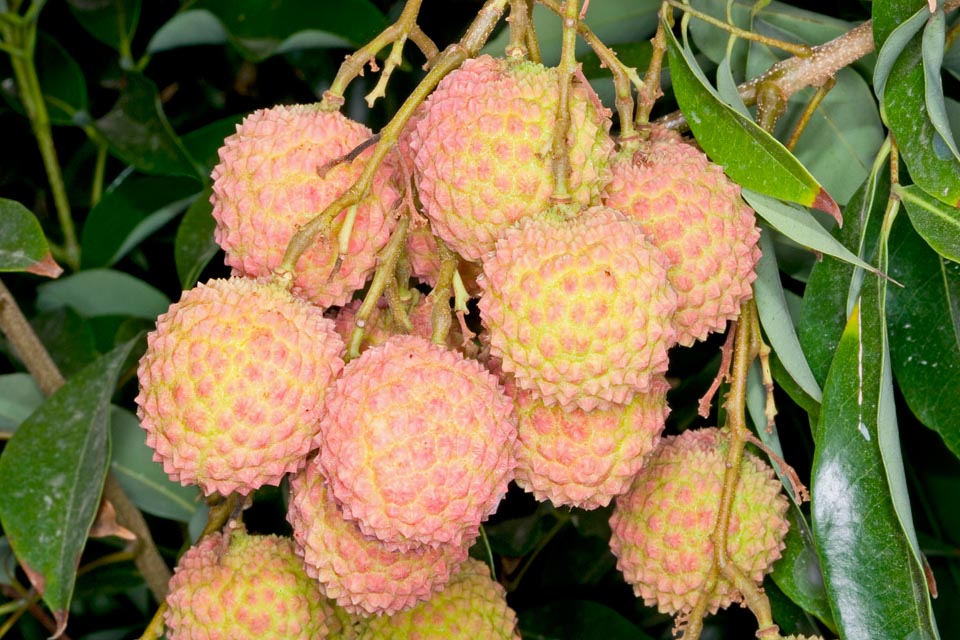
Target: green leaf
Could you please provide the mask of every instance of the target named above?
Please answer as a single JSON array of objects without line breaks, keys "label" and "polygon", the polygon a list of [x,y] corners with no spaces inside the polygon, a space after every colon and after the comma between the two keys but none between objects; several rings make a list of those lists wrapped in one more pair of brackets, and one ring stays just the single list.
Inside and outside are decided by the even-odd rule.
[{"label": "green leaf", "polygon": [[[812,115],[793,150],[795,156],[839,203],[846,204],[870,172],[873,159],[884,141],[884,130],[870,87],[858,73],[851,69],[842,69],[835,75],[836,85],[832,88]],[[792,131],[814,93],[811,88],[793,95],[786,115],[780,119],[777,130],[785,135]]]},{"label": "green leaf", "polygon": [[140,0],[68,0],[68,4],[73,15],[89,34],[101,42],[120,52],[125,62],[130,64],[130,46],[139,19],[141,4]]},{"label": "green leaf", "polygon": [[131,341],[106,354],[70,379],[22,424],[7,444],[0,459],[0,484],[6,489],[0,493],[0,522],[15,554],[33,584],[53,613],[60,633],[64,629],[75,582],[78,562],[98,507],[109,456],[108,428],[110,399],[121,370],[135,343]]},{"label": "green leaf", "polygon": [[925,191],[952,206],[960,205],[960,161],[953,153],[933,124],[926,102],[926,83],[921,39],[916,35],[892,65],[889,79],[883,94],[881,112],[892,134],[897,141],[902,160],[907,167],[913,181]]},{"label": "green leaf", "polygon": [[938,433],[955,456],[960,457],[960,423],[956,420],[960,412],[960,394],[955,393],[960,386],[960,265],[944,259],[932,251],[911,227],[910,223],[901,216],[896,222],[891,233],[890,260],[890,276],[903,284],[903,288],[891,287],[888,293],[888,325],[893,370],[907,404],[921,422]]},{"label": "green leaf", "polygon": [[810,212],[793,205],[777,200],[745,188],[741,191],[744,198],[756,212],[760,216],[776,230],[803,246],[840,259],[849,263],[871,271],[877,270],[859,258],[840,243],[814,219]]},{"label": "green leaf", "polygon": [[[585,17],[585,22],[599,39],[609,46],[636,42],[649,37],[655,32],[657,24],[657,12],[661,4],[656,0],[607,0],[591,4]],[[562,34],[560,18],[548,9],[538,4],[533,8],[533,23],[536,31],[542,59],[545,65],[556,65],[560,58]],[[509,41],[509,30],[504,29],[495,37],[490,39],[484,47],[482,53],[502,57]],[[584,43],[578,42],[577,55],[582,57],[590,49]]]},{"label": "green leaf", "polygon": [[794,602],[818,618],[832,630],[836,630],[836,624],[833,619],[819,559],[810,527],[799,508],[794,503],[787,513],[790,525],[785,541],[785,548],[781,557],[774,565],[772,576],[774,583]]},{"label": "green leaf", "polygon": [[948,206],[912,184],[906,187],[898,186],[896,191],[905,207],[915,230],[924,238],[929,245],[941,255],[955,262],[960,262],[960,209]]},{"label": "green leaf", "polygon": [[43,403],[44,397],[36,383],[28,373],[13,373],[0,376],[0,431],[10,432],[15,430],[35,409]]},{"label": "green leaf", "polygon": [[12,586],[16,575],[17,564],[8,540],[5,536],[0,536],[0,584],[7,586]]},{"label": "green leaf", "polygon": [[37,307],[42,310],[50,310],[66,306],[75,309],[81,316],[90,317],[110,315],[120,315],[151,320],[168,309],[170,301],[163,293],[145,282],[123,272],[104,269],[95,269],[80,272],[57,281],[38,286]]},{"label": "green leaf", "polygon": [[786,302],[781,284],[774,245],[768,231],[764,230],[760,239],[762,254],[756,268],[757,278],[754,284],[754,291],[760,319],[770,344],[791,376],[807,394],[819,402],[822,398],[822,392],[809,366],[798,339]]},{"label": "green leaf", "polygon": [[521,557],[531,552],[557,522],[557,517],[554,513],[554,508],[548,503],[540,503],[535,512],[527,516],[504,520],[492,525],[484,525],[492,549],[496,554],[510,557]]},{"label": "green leaf", "polygon": [[680,45],[668,28],[667,33],[669,63],[677,100],[699,144],[713,161],[721,165],[731,179],[744,187],[781,199],[821,209],[840,219],[839,209],[836,203],[802,164],[781,144],[752,121],[724,103],[705,79],[691,53]]},{"label": "green leaf", "polygon": [[306,3],[293,0],[276,0],[267,4],[257,0],[201,0],[190,5],[190,9],[175,16],[155,33],[146,49],[152,53],[180,47],[201,44],[220,44],[229,40],[245,58],[260,61],[272,55],[303,48],[355,47],[371,39],[387,26],[386,19],[370,0],[353,0],[347,3],[330,0],[320,0]]},{"label": "green leaf", "polygon": [[862,288],[861,297],[845,327],[824,388],[823,402],[816,431],[816,448],[812,472],[812,512],[813,528],[831,603],[841,638],[913,638],[927,640],[939,637],[932,616],[925,577],[918,559],[908,504],[903,502],[902,465],[897,437],[892,381],[883,317],[884,279],[871,277]]},{"label": "green leaf", "polygon": [[[43,95],[51,123],[55,125],[71,125],[82,124],[87,118],[88,98],[85,78],[81,67],[56,39],[41,30],[38,34],[34,57],[41,94]],[[16,85],[12,83],[1,86],[0,91],[10,106],[19,113],[26,116],[26,112],[18,94]]]},{"label": "green leaf", "polygon": [[164,115],[156,86],[152,81],[140,73],[129,71],[124,75],[121,95],[113,109],[95,123],[96,129],[106,140],[112,153],[124,161],[146,173],[177,174],[205,178],[204,172],[194,162]]},{"label": "green leaf", "polygon": [[112,456],[110,466],[112,472],[127,494],[138,508],[152,515],[188,523],[201,503],[199,489],[195,486],[184,486],[171,480],[160,463],[153,460],[153,450],[146,445],[144,432],[136,416],[127,410],[114,406],[112,410],[110,430],[112,442]]},{"label": "green leaf", "polygon": [[185,215],[178,228],[176,236],[174,250],[176,266],[181,285],[184,290],[192,288],[196,284],[200,274],[212,258],[216,255],[220,248],[214,239],[214,233],[216,222],[212,215],[212,205],[210,201],[212,189],[208,188],[194,202]]},{"label": "green leaf", "polygon": [[873,80],[875,95],[882,100],[886,85],[894,65],[902,53],[927,22],[928,11],[925,7],[920,9],[909,18],[897,26],[885,39],[878,55],[877,64],[874,70]]},{"label": "green leaf", "polygon": [[179,176],[150,176],[135,174],[127,176],[111,187],[103,197],[90,212],[84,225],[82,237],[82,267],[86,269],[112,266],[132,249],[184,210],[200,194],[201,186],[196,179]]},{"label": "green leaf", "polygon": [[53,259],[45,236],[39,223],[34,214],[17,201],[0,198],[0,272],[23,271],[54,278],[62,274],[62,269]]},{"label": "green leaf", "polygon": [[602,604],[589,600],[563,599],[522,611],[519,615],[519,631],[524,639],[535,640],[568,640],[578,638],[603,638],[607,640],[652,640],[643,630],[615,611]]},{"label": "green leaf", "polygon": [[922,54],[925,84],[925,101],[929,117],[940,138],[948,147],[956,159],[960,159],[960,152],[957,147],[947,114],[943,90],[941,72],[944,55],[945,39],[945,18],[943,8],[941,7],[929,18],[922,37]]},{"label": "green leaf", "polygon": [[40,313],[29,321],[63,376],[69,377],[92,362],[100,355],[96,348],[93,330],[89,323],[68,306]]}]

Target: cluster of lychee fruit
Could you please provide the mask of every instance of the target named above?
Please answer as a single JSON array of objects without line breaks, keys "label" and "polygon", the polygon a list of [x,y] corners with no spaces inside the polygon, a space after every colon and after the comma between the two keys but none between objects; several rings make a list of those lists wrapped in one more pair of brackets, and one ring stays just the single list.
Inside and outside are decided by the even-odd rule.
[{"label": "cluster of lychee fruit", "polygon": [[[587,85],[574,84],[568,105],[560,105],[558,71],[529,61],[485,56],[469,60],[443,80],[414,114],[358,203],[338,213],[329,229],[298,258],[291,280],[275,277],[293,234],[358,181],[371,155],[371,130],[319,105],[280,106],[251,113],[225,142],[213,175],[216,236],[234,275],[196,286],[159,318],[139,368],[139,417],[157,458],[173,479],[199,485],[206,494],[249,493],[288,477],[291,539],[246,534],[241,528],[205,538],[183,555],[173,579],[167,617],[170,638],[518,638],[503,590],[467,552],[512,482],[557,506],[596,508],[616,500],[610,546],[627,581],[646,602],[672,614],[692,610],[709,572],[728,442],[726,431],[712,427],[665,438],[668,350],[723,330],[751,293],[759,239],[753,213],[719,167],[675,132],[649,127],[638,143],[617,146],[610,135],[611,117]],[[767,463],[747,454],[730,522],[729,556],[747,576],[759,582],[784,545],[786,501]],[[450,317],[449,291],[423,297],[439,280],[441,243],[459,256],[458,281],[479,301],[479,335],[462,323],[436,341],[437,308]],[[359,302],[390,238],[403,228],[405,247],[387,296],[362,316]],[[567,200],[557,204],[551,150],[559,109],[569,110]],[[735,586],[721,582],[709,597],[712,611],[741,599]],[[347,345],[357,331],[363,332],[362,353],[348,362]]]}]

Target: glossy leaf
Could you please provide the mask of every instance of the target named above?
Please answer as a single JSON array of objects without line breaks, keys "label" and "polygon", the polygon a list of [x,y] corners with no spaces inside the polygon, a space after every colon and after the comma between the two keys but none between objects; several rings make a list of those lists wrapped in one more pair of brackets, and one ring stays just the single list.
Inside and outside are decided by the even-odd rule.
[{"label": "glossy leaf", "polygon": [[901,215],[892,229],[890,252],[890,275],[905,286],[889,288],[888,323],[893,369],[899,386],[910,409],[921,422],[938,433],[955,456],[960,457],[960,394],[956,393],[960,386],[960,265],[943,258],[930,249],[911,227],[910,222]]},{"label": "glossy leaf", "polygon": [[39,223],[34,214],[17,201],[0,198],[0,272],[8,272],[12,271],[27,272],[54,278],[62,274],[62,269],[53,259],[45,236]]},{"label": "glossy leaf", "polygon": [[[58,42],[55,38],[44,32],[39,31],[34,56],[38,79],[51,123],[57,125],[79,124],[87,118],[88,98],[85,78],[82,69],[72,56]],[[26,116],[25,110],[13,83],[8,84],[4,83],[0,88],[0,92],[13,109]]]},{"label": "glossy leaf", "polygon": [[755,209],[756,213],[775,229],[800,245],[835,257],[865,269],[876,271],[873,267],[859,258],[840,243],[814,219],[810,212],[798,207],[744,188],[742,193],[745,200]]},{"label": "glossy leaf", "polygon": [[181,286],[185,290],[191,288],[196,284],[201,272],[220,249],[214,238],[216,222],[212,215],[212,205],[210,201],[212,190],[208,188],[193,203],[186,213],[177,230],[174,248],[176,266]]},{"label": "glossy leaf", "polygon": [[[649,38],[655,32],[657,24],[657,12],[661,4],[655,0],[607,0],[602,3],[593,3],[589,6],[585,19],[587,25],[606,45],[614,45],[637,42]],[[555,65],[559,62],[562,36],[560,17],[541,5],[535,5],[533,11],[533,20],[543,61],[547,65]],[[508,30],[503,30],[495,37],[490,39],[483,49],[483,53],[502,57],[509,40]],[[589,48],[580,40],[577,46],[577,56],[586,54]]]},{"label": "glossy leaf", "polygon": [[90,212],[84,226],[82,237],[82,265],[84,269],[112,266],[132,249],[184,210],[199,194],[201,187],[196,179],[179,176],[149,176],[134,173],[110,189]]},{"label": "glossy leaf", "polygon": [[920,9],[909,18],[898,25],[890,33],[884,41],[879,53],[873,77],[874,91],[877,97],[882,100],[886,85],[894,65],[900,56],[926,23],[930,12],[925,7]]},{"label": "glossy leaf", "polygon": [[13,373],[0,376],[0,431],[12,432],[44,401],[43,395],[33,378],[28,373]]},{"label": "glossy leaf", "polygon": [[944,257],[960,263],[960,209],[948,206],[912,184],[906,187],[898,187],[897,192],[906,209],[914,228],[934,250]]},{"label": "glossy leaf", "polygon": [[225,138],[235,133],[237,126],[242,120],[245,114],[236,114],[216,121],[210,124],[190,132],[182,136],[183,145],[194,160],[195,164],[201,167],[204,179],[209,179],[210,173],[219,160],[218,151],[223,146]]},{"label": "glossy leaf", "polygon": [[96,348],[94,332],[90,324],[75,311],[67,306],[36,314],[30,321],[33,328],[63,375],[69,377],[92,362],[100,355]]},{"label": "glossy leaf", "polygon": [[754,284],[756,302],[761,322],[770,345],[777,354],[787,370],[804,392],[819,402],[822,398],[822,392],[811,370],[798,340],[792,319],[787,308],[780,279],[775,250],[769,231],[764,230],[760,239],[762,255],[756,267],[757,279]]},{"label": "glossy leaf", "polygon": [[77,273],[57,281],[38,286],[37,307],[42,310],[71,307],[84,317],[119,315],[152,320],[166,311],[170,303],[169,299],[153,286],[126,273],[104,269],[94,269]]},{"label": "glossy leaf", "polygon": [[944,53],[945,39],[945,15],[941,6],[930,18],[924,30],[922,38],[922,54],[925,83],[925,101],[929,117],[941,140],[950,150],[956,159],[960,159],[960,152],[957,147],[946,110],[941,74]]},{"label": "glossy leaf", "polygon": [[519,616],[519,631],[524,638],[534,638],[542,640],[566,640],[572,638],[604,638],[604,640],[650,640],[650,635],[611,608],[589,600],[560,600],[522,611]]},{"label": "glossy leaf", "polygon": [[[952,152],[932,122],[926,103],[926,83],[921,40],[921,36],[917,35],[909,42],[891,67],[887,84],[881,101],[883,117],[898,144],[902,159],[915,183],[930,194],[952,206],[960,205],[960,161]],[[883,25],[887,21],[881,20],[879,24]]]},{"label": "glossy leaf", "polygon": [[[858,295],[863,271],[857,270],[850,264],[831,257],[825,257],[812,270],[804,293],[798,326],[798,337],[814,376],[820,384],[824,383],[835,350],[852,307],[847,302]],[[844,209],[844,227],[833,230],[837,240],[866,260],[875,261],[874,252],[889,189],[887,173],[883,171],[867,179]]]},{"label": "glossy leaf", "polygon": [[248,59],[259,61],[278,53],[306,48],[350,47],[363,44],[388,25],[385,18],[370,0],[356,0],[346,3],[327,0],[305,3],[292,0],[278,0],[267,4],[256,0],[201,0],[191,4],[189,10],[178,14],[156,32],[148,45],[148,51],[155,52],[199,44],[217,44],[229,41]]},{"label": "glossy leaf", "polygon": [[730,178],[744,187],[781,199],[819,208],[839,219],[839,207],[801,163],[781,144],[752,121],[724,103],[705,79],[689,51],[682,47],[668,29],[667,34],[669,63],[677,100],[699,144],[713,161],[723,166]]},{"label": "glossy leaf", "polygon": [[110,400],[120,372],[135,343],[131,341],[110,352],[70,379],[22,424],[7,444],[0,459],[0,484],[6,488],[0,494],[0,522],[15,554],[31,581],[53,613],[60,631],[65,627],[76,576],[77,565],[99,503],[109,457],[108,427]]},{"label": "glossy leaf", "polygon": [[901,502],[902,463],[899,458],[891,374],[883,320],[883,280],[870,275],[864,285],[860,301],[848,319],[826,381],[822,407],[816,431],[816,449],[812,472],[812,523],[827,589],[841,638],[906,638],[928,640],[939,637],[932,616],[924,573],[916,555],[909,510]]},{"label": "glossy leaf", "polygon": [[136,416],[130,411],[114,406],[112,410],[110,430],[112,443],[111,471],[136,506],[142,510],[152,515],[188,523],[202,502],[199,490],[196,486],[185,486],[171,480],[160,463],[153,460],[153,449],[145,444],[145,434]]},{"label": "glossy leaf", "polygon": [[140,0],[67,0],[71,11],[77,20],[93,37],[119,52],[130,63],[130,46],[139,18],[141,4]]},{"label": "glossy leaf", "polygon": [[821,568],[810,526],[797,506],[792,504],[787,514],[790,525],[785,541],[785,547],[781,558],[774,565],[772,578],[776,585],[794,602],[819,619],[832,630],[836,630],[836,624],[833,618]]},{"label": "glossy leaf", "polygon": [[124,161],[146,173],[176,174],[204,177],[204,172],[193,161],[164,115],[155,83],[140,73],[131,71],[124,75],[120,98],[109,113],[96,121],[95,127],[108,143],[111,152]]}]

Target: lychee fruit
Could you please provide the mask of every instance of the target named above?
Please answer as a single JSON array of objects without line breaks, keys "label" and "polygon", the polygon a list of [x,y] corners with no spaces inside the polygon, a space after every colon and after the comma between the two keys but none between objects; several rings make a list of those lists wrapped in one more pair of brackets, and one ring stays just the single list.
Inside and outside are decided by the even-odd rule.
[{"label": "lychee fruit", "polygon": [[547,407],[531,391],[518,391],[515,398],[518,426],[516,483],[542,501],[549,500],[554,504],[591,509],[607,505],[612,498],[628,490],[634,476],[643,465],[646,456],[659,441],[669,410],[665,399],[669,384],[659,376],[649,391],[636,394],[630,403],[587,412],[577,408],[566,412],[557,405]]},{"label": "lychee fruit", "polygon": [[[317,105],[292,105],[259,110],[247,116],[219,150],[220,162],[213,170],[213,215],[217,223],[215,239],[226,252],[226,262],[236,274],[266,278],[279,266],[289,242],[296,230],[319,214],[359,178],[372,151],[368,149],[353,158],[347,157],[372,137],[372,131],[337,112],[321,111]],[[369,194],[357,206],[347,253],[339,266],[338,236],[349,214],[349,209],[339,212],[330,229],[301,256],[295,267],[294,292],[323,307],[345,303],[362,286],[375,268],[377,252],[385,245],[397,220],[392,210],[400,195],[391,180],[393,168],[385,164],[375,175]]]},{"label": "lychee fruit", "polygon": [[505,589],[491,578],[489,567],[471,557],[442,591],[415,607],[390,616],[371,618],[360,636],[361,640],[464,640],[473,639],[496,640],[519,640],[516,615],[506,602]]},{"label": "lychee fruit", "polygon": [[760,255],[758,244],[759,234],[753,210],[742,200],[740,186],[728,179],[720,166],[710,162],[704,154],[675,135],[664,134],[662,128],[654,128],[654,134],[634,153],[622,153],[611,162],[612,180],[605,188],[603,199],[605,205],[619,210],[639,221],[653,243],[664,252],[672,264],[667,276],[678,295],[678,307],[674,319],[679,344],[687,346],[715,331],[723,331],[728,320],[737,318],[742,303],[752,296],[751,284],[756,278],[755,267]]},{"label": "lychee fruit", "polygon": [[245,495],[265,484],[278,485],[283,475],[303,467],[305,455],[313,448],[326,391],[343,367],[343,343],[319,308],[297,298],[278,285],[243,278],[215,279],[189,290],[158,319],[156,329],[147,336],[148,347],[139,364],[138,415],[156,459],[162,462],[166,473],[183,484],[198,484],[206,494],[238,492]]},{"label": "lychee fruit", "polygon": [[377,347],[370,348],[346,366],[327,398],[321,428],[319,461],[346,518],[356,521],[363,534],[375,536],[393,549],[409,549],[421,545],[458,545],[477,535],[481,521],[495,510],[516,467],[512,452],[516,435],[512,404],[496,378],[477,362],[416,336],[397,336]]},{"label": "lychee fruit", "polygon": [[165,618],[169,640],[315,640],[319,638],[341,637],[342,625],[331,602],[324,598],[315,581],[307,576],[300,560],[294,552],[292,540],[275,536],[249,535],[240,529],[228,534],[217,533],[204,538],[182,556],[170,581]]},{"label": "lychee fruit", "polygon": [[[645,603],[669,614],[686,613],[692,610],[700,597],[714,559],[711,537],[719,512],[729,444],[727,432],[714,428],[684,431],[681,435],[665,438],[637,475],[630,490],[616,499],[616,507],[610,520],[612,532],[609,546],[618,559],[617,566]],[[788,503],[770,466],[749,452],[745,451],[729,523],[727,550],[732,563],[749,578],[759,583],[781,554],[788,525],[785,515]],[[721,575],[708,604],[711,613],[742,600],[742,593]]]},{"label": "lychee fruit", "polygon": [[669,264],[663,253],[649,242],[639,224],[613,209],[595,206],[570,219],[558,207],[526,219],[506,231],[497,242],[495,251],[484,261],[483,294],[479,302],[483,325],[490,331],[490,355],[502,360],[503,371],[515,375],[518,388],[535,391],[547,406],[558,404],[566,410],[576,407],[586,411],[629,403],[634,395],[651,389],[657,376],[667,371],[667,352],[674,342],[673,314],[677,297],[665,278]]},{"label": "lychee fruit", "polygon": [[[550,157],[559,101],[559,71],[533,62],[482,56],[469,60],[442,80],[425,102],[410,136],[410,150],[414,155],[414,174],[425,215],[431,220],[433,231],[466,260],[479,261],[493,246],[497,235],[517,220],[547,208],[555,187]],[[569,189],[575,204],[587,205],[599,201],[600,191],[608,179],[607,162],[613,150],[609,115],[588,87],[578,83],[573,88],[569,103],[571,122],[567,140],[570,156]]]},{"label": "lychee fruit", "polygon": [[312,460],[291,481],[291,499],[287,517],[292,526],[298,554],[302,556],[308,574],[319,581],[326,596],[335,600],[346,611],[356,614],[391,614],[425,599],[444,585],[467,557],[467,545],[442,545],[436,548],[423,546],[407,551],[388,550],[378,539],[362,534],[354,522],[345,520],[316,461]]}]

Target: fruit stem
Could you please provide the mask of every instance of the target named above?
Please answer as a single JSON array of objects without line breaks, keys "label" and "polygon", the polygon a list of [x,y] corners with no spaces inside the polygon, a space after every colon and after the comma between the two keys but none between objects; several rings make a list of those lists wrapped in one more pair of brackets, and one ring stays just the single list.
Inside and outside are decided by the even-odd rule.
[{"label": "fruit stem", "polygon": [[510,11],[508,16],[510,39],[504,54],[509,58],[525,58],[528,54],[527,42],[529,29],[531,25],[530,18],[530,0],[510,0]]},{"label": "fruit stem", "polygon": [[538,40],[537,40],[535,27],[532,16],[533,10],[533,2],[528,2],[527,7],[527,28],[525,33],[527,53],[528,57],[532,62],[541,63],[542,59]]},{"label": "fruit stem", "polygon": [[378,255],[375,274],[355,318],[355,327],[352,333],[348,347],[347,360],[351,360],[360,356],[360,349],[366,325],[369,321],[373,311],[381,297],[387,289],[390,281],[396,282],[395,273],[396,267],[399,257],[404,250],[409,222],[409,215],[402,215],[398,222],[397,226],[386,245]]},{"label": "fruit stem", "polygon": [[64,243],[60,258],[75,272],[80,266],[80,248],[63,177],[52,135],[52,128],[49,114],[37,73],[34,56],[37,34],[37,20],[40,7],[45,3],[39,2],[32,5],[25,16],[11,21],[0,21],[0,35],[9,53],[20,98],[37,141],[49,183]]},{"label": "fruit stem", "polygon": [[831,89],[835,86],[836,82],[835,77],[830,77],[823,85],[819,87],[801,115],[790,136],[784,146],[789,150],[793,151],[802,133],[808,125],[813,114]]},{"label": "fruit stem", "polygon": [[807,45],[799,44],[768,37],[760,34],[739,28],[734,25],[697,10],[691,6],[675,0],[664,0],[664,3],[685,13],[718,28],[726,31],[742,39],[754,41],[784,50],[796,56],[809,57],[813,49]]},{"label": "fruit stem", "polygon": [[[612,72],[616,95],[615,102],[620,124],[620,139],[632,139],[635,134],[633,117],[634,107],[634,101],[632,95],[632,85],[640,90],[645,86],[635,68],[627,66],[619,60],[615,51],[603,43],[589,28],[584,22],[580,21],[577,27],[577,32],[598,56],[603,66]],[[536,0],[541,4],[558,15],[563,15],[563,8],[558,0]]]},{"label": "fruit stem", "polygon": [[667,13],[667,6],[664,2],[659,11],[659,18],[656,32],[651,41],[652,47],[651,57],[644,80],[644,86],[638,91],[639,99],[635,121],[637,126],[649,124],[649,117],[656,100],[663,95],[661,85],[662,61],[667,49],[665,33],[665,27],[663,18]]},{"label": "fruit stem", "polygon": [[291,283],[296,264],[301,256],[313,243],[316,237],[329,228],[332,221],[344,208],[359,203],[368,191],[376,171],[390,150],[396,145],[400,132],[416,109],[434,89],[442,78],[458,67],[468,58],[476,55],[487,40],[498,22],[509,0],[487,0],[460,41],[449,46],[440,54],[424,78],[403,103],[388,124],[381,130],[378,141],[360,177],[320,213],[300,228],[290,240],[280,265],[275,271],[275,277],[280,282]]},{"label": "fruit stem", "polygon": [[[4,334],[29,372],[33,376],[44,395],[49,396],[64,384],[64,378],[41,341],[23,314],[14,297],[0,280],[0,333]],[[108,472],[102,496],[111,502],[116,510],[117,522],[137,535],[137,542],[135,563],[157,601],[162,601],[167,591],[167,585],[171,574],[157,548],[142,514],[129,498],[112,474]]]},{"label": "fruit stem", "polygon": [[730,387],[724,406],[726,410],[725,428],[729,439],[723,487],[716,523],[710,537],[713,547],[714,559],[698,601],[689,617],[683,640],[697,640],[702,630],[702,621],[720,576],[727,580],[742,594],[746,604],[753,611],[764,634],[774,627],[769,601],[762,590],[751,578],[743,573],[729,557],[727,538],[734,501],[739,483],[745,445],[752,436],[747,426],[745,408],[748,373],[753,361],[759,355],[759,338],[756,306],[751,298],[741,306],[741,319],[737,324]]},{"label": "fruit stem", "polygon": [[439,56],[440,52],[437,46],[430,37],[425,34],[419,26],[415,25],[408,34],[409,38],[420,50],[426,60],[423,66],[425,70],[429,68],[437,56]]},{"label": "fruit stem", "polygon": [[345,103],[344,94],[348,86],[357,76],[362,75],[365,67],[368,63],[375,64],[375,56],[390,43],[394,44],[379,81],[374,89],[366,98],[368,106],[372,106],[377,97],[385,95],[386,84],[394,67],[402,61],[402,48],[411,31],[417,28],[416,22],[422,0],[407,0],[398,19],[365,45],[346,58],[328,90],[324,92],[320,108],[329,111],[336,111]]},{"label": "fruit stem", "polygon": [[568,138],[571,123],[570,100],[571,87],[578,65],[575,53],[577,29],[580,19],[579,0],[565,0],[563,20],[561,58],[558,70],[559,98],[552,143],[552,169],[554,181],[554,189],[551,198],[552,202],[562,204],[571,202],[572,198],[569,189],[570,153]]},{"label": "fruit stem", "polygon": [[457,272],[459,258],[440,238],[436,238],[438,253],[441,263],[436,285],[428,297],[431,301],[431,325],[432,329],[431,340],[434,344],[445,346],[452,323],[449,301],[453,284],[454,276]]}]

